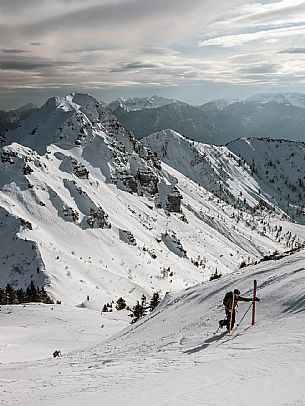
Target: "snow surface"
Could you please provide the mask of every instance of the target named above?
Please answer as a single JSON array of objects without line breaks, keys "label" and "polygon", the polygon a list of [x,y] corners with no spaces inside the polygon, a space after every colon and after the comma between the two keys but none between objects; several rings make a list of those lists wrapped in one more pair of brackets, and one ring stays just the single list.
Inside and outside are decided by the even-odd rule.
[{"label": "snow surface", "polygon": [[[156,309],[150,315],[112,335],[115,331],[124,326],[124,313],[102,315],[93,309],[75,308],[62,305],[26,305],[2,306],[0,314],[1,328],[0,343],[1,353],[0,384],[1,402],[7,405],[42,406],[84,405],[153,406],[200,405],[216,406],[233,402],[238,406],[250,405],[303,406],[305,402],[305,352],[305,303],[304,294],[305,272],[305,250],[276,261],[269,261],[243,269],[214,281],[203,283],[174,294],[168,294]],[[242,320],[250,304],[241,302],[238,308],[237,321],[241,321],[230,337],[223,330],[214,335],[218,322],[223,316],[222,299],[226,291],[238,287],[244,296],[251,297],[253,279],[257,279],[258,285],[257,295],[261,300],[256,306],[256,324],[251,326],[250,310]],[[61,358],[51,358],[54,349],[61,349]]]}]

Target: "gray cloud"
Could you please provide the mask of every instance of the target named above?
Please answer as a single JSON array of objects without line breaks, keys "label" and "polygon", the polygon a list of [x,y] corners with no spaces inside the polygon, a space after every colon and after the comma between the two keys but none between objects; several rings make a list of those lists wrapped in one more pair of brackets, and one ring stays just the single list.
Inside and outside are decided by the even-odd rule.
[{"label": "gray cloud", "polygon": [[20,56],[14,56],[16,57],[1,58],[0,65],[0,70],[9,70],[32,71],[36,71],[37,69],[41,69],[53,67],[62,66],[75,65],[75,62],[66,62],[58,61],[47,59],[34,57]]},{"label": "gray cloud", "polygon": [[[76,28],[96,29],[95,24],[102,25],[111,25],[115,23],[119,23],[128,25],[131,21],[138,20],[145,20],[150,19],[154,16],[162,16],[162,14],[168,15],[171,11],[173,15],[177,13],[186,12],[184,0],[167,0],[165,3],[164,0],[156,0],[153,2],[149,0],[130,0],[105,4],[100,4],[76,10],[69,11],[61,14],[19,26],[19,31],[29,34],[37,34],[50,31],[50,30]],[[193,7],[197,7],[202,4],[202,0],[190,0],[188,3],[188,11]]]},{"label": "gray cloud", "polygon": [[[96,42],[104,41],[112,45],[120,39],[122,43],[140,42],[155,46],[157,38],[162,38],[163,44],[170,36],[171,40],[180,38],[186,33],[190,34],[190,27],[201,27],[205,23],[212,20],[219,11],[223,11],[231,6],[244,0],[230,0],[230,6],[224,0],[220,0],[216,7],[213,0],[164,0],[89,0],[85,2],[71,2],[71,5],[57,1],[48,8],[45,2],[33,9],[33,18],[8,18],[6,24],[0,25],[0,38],[9,41],[13,38],[28,37],[32,41],[39,36],[44,41],[51,37],[55,37],[71,44],[73,33],[84,42],[85,38],[92,43],[92,38],[87,37],[94,34]],[[14,1],[15,5],[19,2]],[[66,37],[62,36],[67,33]]]},{"label": "gray cloud", "polygon": [[283,50],[278,53],[282,54],[305,54],[305,48],[290,48]]},{"label": "gray cloud", "polygon": [[123,65],[119,67],[112,68],[111,67],[110,72],[120,72],[136,70],[143,69],[149,69],[160,68],[160,65],[154,63],[146,62],[139,62],[135,61],[135,62],[128,63]]},{"label": "gray cloud", "polygon": [[28,50],[18,49],[2,49],[3,54],[4,53],[13,54],[18,54],[30,52]]},{"label": "gray cloud", "polygon": [[241,73],[250,74],[263,74],[274,73],[278,70],[277,69],[276,65],[270,64],[261,64],[263,65],[250,66],[245,68],[239,69],[240,74]]},{"label": "gray cloud", "polygon": [[[1,0],[0,5],[0,11],[3,13],[10,13],[14,14],[14,13],[22,11],[23,9],[27,9],[33,7],[38,6],[37,1],[38,0],[21,0],[23,1],[17,0]],[[40,5],[47,2],[47,0],[39,0]]]},{"label": "gray cloud", "polygon": [[44,45],[44,43],[40,42],[31,42],[30,45],[34,46],[37,47],[35,46],[39,47]]},{"label": "gray cloud", "polygon": [[168,48],[146,47],[148,48],[141,48],[137,50],[138,55],[139,54],[148,55],[157,55],[164,56],[178,54],[178,52]]}]

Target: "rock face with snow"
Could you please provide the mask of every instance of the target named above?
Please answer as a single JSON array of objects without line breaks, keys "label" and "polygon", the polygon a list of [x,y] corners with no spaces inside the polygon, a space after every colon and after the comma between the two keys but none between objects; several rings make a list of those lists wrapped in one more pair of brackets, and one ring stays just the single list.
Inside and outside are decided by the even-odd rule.
[{"label": "rock face with snow", "polygon": [[167,130],[147,136],[141,141],[153,151],[157,153],[161,160],[182,173],[224,201],[236,207],[242,207],[245,212],[253,212],[261,205],[278,210],[291,219],[303,224],[305,220],[304,216],[305,192],[304,167],[305,143],[270,139],[242,138],[230,143],[226,147],[200,144],[186,139],[179,134],[171,130]]},{"label": "rock face with snow", "polygon": [[[149,297],[155,292],[175,291],[208,279],[216,269],[224,274],[259,260],[266,255],[301,246],[303,242],[300,224],[304,223],[304,193],[301,175],[304,171],[304,144],[298,143],[240,140],[226,148],[196,143],[171,130],[151,135],[141,142],[129,131],[125,129],[107,107],[89,95],[72,94],[65,97],[52,98],[23,122],[19,128],[7,133],[6,144],[0,148],[0,216],[2,240],[0,251],[2,287],[9,282],[16,288],[27,286],[31,280],[44,287],[53,298],[72,304],[82,303],[87,295],[101,302],[110,302],[122,296],[133,303],[144,293]],[[268,156],[273,156],[272,166],[268,161]]]}]

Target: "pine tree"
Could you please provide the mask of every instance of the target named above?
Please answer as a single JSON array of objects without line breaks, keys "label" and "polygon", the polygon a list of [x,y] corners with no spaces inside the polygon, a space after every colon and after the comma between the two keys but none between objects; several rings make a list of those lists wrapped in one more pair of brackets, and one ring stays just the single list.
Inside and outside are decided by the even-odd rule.
[{"label": "pine tree", "polygon": [[25,291],[21,288],[19,289],[18,289],[16,293],[17,297],[17,300],[19,304],[24,303],[26,300],[26,296]]},{"label": "pine tree", "polygon": [[54,301],[52,300],[44,289],[43,287],[42,287],[40,295],[41,301],[46,304],[54,304]]},{"label": "pine tree", "polygon": [[142,305],[141,305],[138,300],[137,303],[134,307],[133,306],[132,313],[133,318],[132,323],[134,323],[140,319],[140,318],[144,316],[144,309]]},{"label": "pine tree", "polygon": [[121,310],[125,309],[126,307],[126,303],[125,298],[124,300],[121,296],[117,301],[116,308],[118,311]]},{"label": "pine tree", "polygon": [[141,304],[144,309],[145,309],[147,302],[146,296],[143,294],[141,298]]},{"label": "pine tree", "polygon": [[8,283],[6,287],[6,303],[9,304],[16,304],[17,301],[16,292],[10,284]]},{"label": "pine tree", "polygon": [[6,299],[5,301],[6,297],[5,292],[3,289],[0,289],[0,305],[2,305],[6,304]]},{"label": "pine tree", "polygon": [[161,300],[160,296],[158,292],[155,292],[152,297],[150,301],[149,307],[151,312],[152,311],[153,311],[158,304],[159,304]]},{"label": "pine tree", "polygon": [[38,302],[39,300],[39,298],[36,286],[35,285],[34,281],[31,281],[30,285],[27,287],[26,292],[26,300],[29,302]]}]

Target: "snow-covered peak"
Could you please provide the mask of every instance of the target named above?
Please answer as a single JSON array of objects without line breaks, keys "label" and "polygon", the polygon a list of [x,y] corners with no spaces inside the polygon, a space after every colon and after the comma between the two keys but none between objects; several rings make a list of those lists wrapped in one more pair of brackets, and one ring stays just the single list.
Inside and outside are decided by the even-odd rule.
[{"label": "snow-covered peak", "polygon": [[305,108],[305,94],[301,93],[260,93],[245,99],[244,102],[245,103],[249,102],[262,104],[271,103],[277,103],[281,104],[290,105],[297,107]]},{"label": "snow-covered peak", "polygon": [[106,114],[104,105],[88,94],[73,93],[64,97],[52,97],[40,108],[22,122],[17,129],[11,131],[6,134],[7,143],[14,141],[32,148],[42,153],[46,150],[47,146],[53,143],[76,145],[81,144],[80,140],[87,136],[91,139],[95,137],[96,131],[100,131],[102,128],[99,122],[100,115]]},{"label": "snow-covered peak", "polygon": [[216,110],[217,111],[221,111],[223,110],[227,107],[239,101],[238,99],[216,99],[199,106],[199,107],[201,110],[206,111],[212,111]]},{"label": "snow-covered peak", "polygon": [[182,103],[174,99],[170,99],[159,96],[153,95],[153,96],[142,98],[138,97],[125,99],[120,98],[115,101],[111,102],[108,106],[111,111],[115,111],[119,107],[127,111],[133,111],[145,109],[158,108],[169,104],[176,103]]}]

